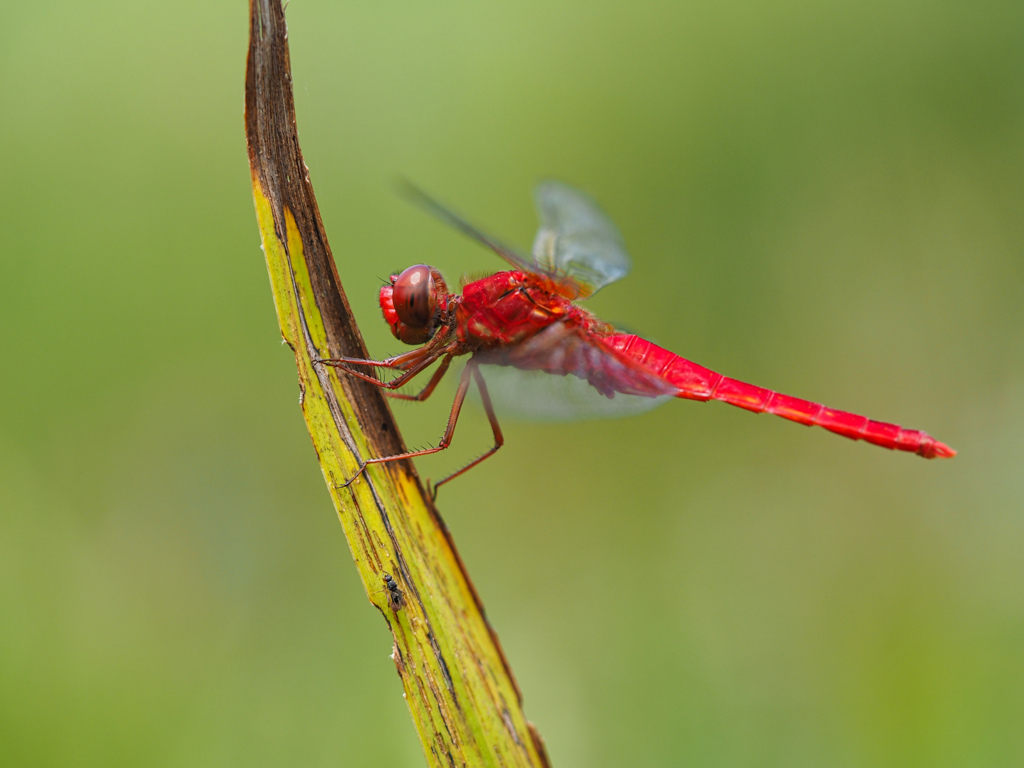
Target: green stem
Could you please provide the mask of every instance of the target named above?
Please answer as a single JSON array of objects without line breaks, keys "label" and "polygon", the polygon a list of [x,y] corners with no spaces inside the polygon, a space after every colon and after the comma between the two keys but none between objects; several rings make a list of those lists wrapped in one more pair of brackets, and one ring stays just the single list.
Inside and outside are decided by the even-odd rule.
[{"label": "green stem", "polygon": [[[403,452],[404,446],[386,402],[377,387],[312,362],[325,357],[368,357],[341,285],[298,144],[284,14],[279,0],[250,0],[250,43],[246,77],[246,129],[256,211],[282,335],[295,353],[301,392],[301,407],[330,493],[369,600],[382,614],[394,640],[394,658],[412,717],[430,766],[547,766],[543,742],[523,714],[519,690],[450,536],[409,461],[374,465],[349,487],[344,486],[365,458]],[[394,588],[385,588],[385,572],[394,578]]]}]

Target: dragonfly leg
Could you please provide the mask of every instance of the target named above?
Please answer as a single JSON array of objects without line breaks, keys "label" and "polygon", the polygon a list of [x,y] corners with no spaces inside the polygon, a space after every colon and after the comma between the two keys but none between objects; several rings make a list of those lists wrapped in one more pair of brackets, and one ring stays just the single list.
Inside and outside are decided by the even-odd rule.
[{"label": "dragonfly leg", "polygon": [[395,455],[368,459],[364,461],[355,475],[343,484],[343,487],[348,487],[361,476],[369,465],[383,463],[433,454],[444,450],[449,447],[453,437],[456,424],[476,367],[471,360],[462,373],[445,432],[441,439],[436,447],[418,450]]},{"label": "dragonfly leg", "polygon": [[[420,361],[424,355],[430,356],[434,350],[434,345],[428,343],[421,347],[380,361],[360,358],[341,357],[337,358],[317,358],[312,362],[324,365],[346,369],[350,365],[358,365],[378,368],[397,369],[404,370]],[[434,355],[435,359],[440,355]]]},{"label": "dragonfly leg", "polygon": [[384,392],[386,396],[396,399],[407,400],[421,402],[425,401],[432,393],[449,368],[453,356],[450,352],[443,360],[427,384],[419,394],[415,395],[411,395],[392,391]]},{"label": "dragonfly leg", "polygon": [[493,447],[476,459],[456,472],[437,482],[430,491],[432,501],[436,499],[437,493],[440,486],[461,475],[495,453],[505,442],[493,408],[485,382],[477,364],[470,360],[467,364],[466,371],[472,369],[472,374],[477,384],[483,405],[491,427],[495,443]]},{"label": "dragonfly leg", "polygon": [[[434,377],[439,379],[450,362],[451,353],[448,346],[438,351],[430,350],[425,347],[413,351],[418,357],[403,355],[384,361],[365,361],[349,358],[339,358],[332,360],[321,360],[322,363],[336,367],[350,375],[388,390],[397,390],[432,364],[440,357],[447,353],[448,357],[448,364],[443,363]],[[391,381],[382,381],[373,375],[360,372],[346,367],[346,360],[350,364],[371,364],[389,368],[397,368],[405,372]],[[396,393],[392,395],[401,399],[417,399],[416,397],[404,396]],[[400,358],[407,358],[400,363],[395,365],[384,365]],[[431,382],[435,387],[437,382],[432,378]],[[428,389],[434,388],[428,383]]]}]

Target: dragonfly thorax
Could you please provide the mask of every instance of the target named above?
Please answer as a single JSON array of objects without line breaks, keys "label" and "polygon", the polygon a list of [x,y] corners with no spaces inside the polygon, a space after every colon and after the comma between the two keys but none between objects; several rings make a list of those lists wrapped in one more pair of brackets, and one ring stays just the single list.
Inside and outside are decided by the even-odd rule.
[{"label": "dragonfly thorax", "polygon": [[390,282],[381,287],[379,301],[385,319],[397,339],[408,344],[421,344],[430,340],[439,328],[447,323],[449,294],[443,278],[438,270],[429,266],[420,264],[409,267],[399,274],[390,276]]}]

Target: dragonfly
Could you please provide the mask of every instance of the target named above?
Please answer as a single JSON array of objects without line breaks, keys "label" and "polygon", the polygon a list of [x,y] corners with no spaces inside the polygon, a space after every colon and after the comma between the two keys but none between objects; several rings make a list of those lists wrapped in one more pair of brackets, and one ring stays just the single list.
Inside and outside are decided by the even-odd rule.
[{"label": "dragonfly", "polygon": [[[379,291],[379,304],[394,337],[417,348],[382,360],[341,357],[317,361],[385,389],[388,396],[422,402],[432,394],[456,357],[469,356],[461,375],[444,434],[435,447],[364,460],[348,486],[370,465],[434,454],[449,448],[466,395],[475,383],[493,434],[494,446],[461,469],[436,483],[430,494],[494,454],[505,443],[481,367],[485,365],[562,377],[582,385],[611,407],[624,401],[654,406],[673,397],[701,401],[717,400],[757,413],[770,413],[807,426],[816,425],[844,437],[929,458],[952,458],[957,452],[925,432],[871,419],[726,377],[602,320],[578,303],[629,272],[631,263],[618,229],[589,196],[563,183],[549,180],[536,186],[535,198],[540,224],[529,259],[499,241],[414,186],[406,192],[432,214],[492,250],[513,268],[463,283],[461,295],[450,292],[439,269],[419,263],[391,276]],[[397,391],[439,361],[439,365],[417,395]],[[379,376],[386,369],[398,374],[387,381]]]}]

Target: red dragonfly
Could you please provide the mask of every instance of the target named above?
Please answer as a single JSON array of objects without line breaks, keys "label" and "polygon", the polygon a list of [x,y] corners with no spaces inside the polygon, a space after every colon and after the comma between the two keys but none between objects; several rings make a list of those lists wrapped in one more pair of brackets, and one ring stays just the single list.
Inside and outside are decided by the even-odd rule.
[{"label": "red dragonfly", "polygon": [[[430,396],[456,356],[471,355],[460,380],[445,432],[437,447],[366,460],[349,484],[371,464],[437,453],[449,447],[463,403],[471,384],[475,382],[493,432],[494,446],[477,459],[435,485],[433,491],[489,457],[504,443],[480,365],[485,364],[558,375],[582,383],[607,404],[625,400],[655,405],[671,396],[701,401],[718,400],[752,411],[771,413],[805,425],[817,425],[845,437],[930,458],[955,456],[957,452],[924,432],[877,421],[725,377],[632,334],[619,331],[576,303],[627,274],[631,265],[617,228],[588,196],[562,183],[550,181],[538,185],[535,196],[541,223],[530,260],[486,234],[421,191],[411,187],[410,194],[430,212],[486,246],[510,263],[513,268],[465,284],[461,295],[450,293],[438,269],[420,263],[404,270],[381,288],[378,301],[395,338],[419,348],[381,361],[344,357],[319,361],[384,388],[393,397],[421,402]],[[395,392],[438,360],[440,364],[419,395]],[[387,382],[350,366],[397,370],[401,374]]]}]

